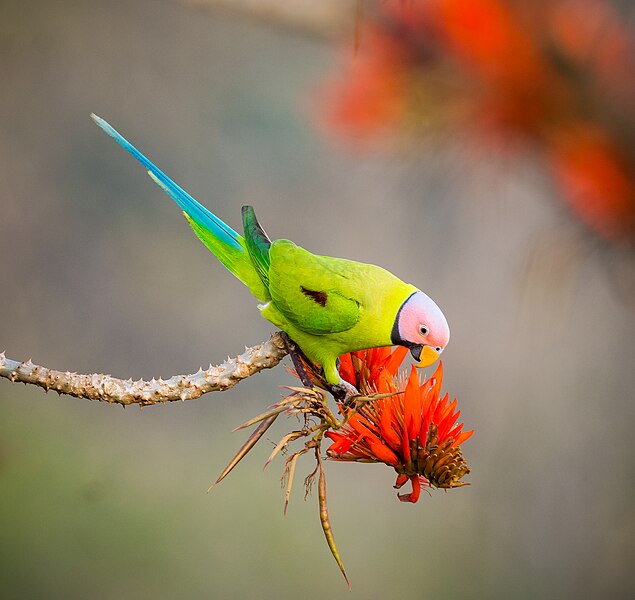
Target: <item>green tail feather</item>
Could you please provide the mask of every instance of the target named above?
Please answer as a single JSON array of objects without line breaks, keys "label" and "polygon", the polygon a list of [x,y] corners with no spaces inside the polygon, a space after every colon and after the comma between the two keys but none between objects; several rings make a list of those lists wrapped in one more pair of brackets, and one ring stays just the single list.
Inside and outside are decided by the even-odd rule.
[{"label": "green tail feather", "polygon": [[252,206],[242,206],[242,215],[246,246],[252,261],[260,278],[265,286],[269,288],[269,273],[270,261],[269,250],[271,246],[271,241],[258,221]]},{"label": "green tail feather", "polygon": [[248,252],[245,240],[242,236],[238,236],[239,249],[229,246],[212,232],[199,226],[185,211],[184,215],[194,232],[203,243],[218,259],[228,270],[250,289],[251,292],[259,301],[268,302],[271,298],[267,288],[263,282]]}]

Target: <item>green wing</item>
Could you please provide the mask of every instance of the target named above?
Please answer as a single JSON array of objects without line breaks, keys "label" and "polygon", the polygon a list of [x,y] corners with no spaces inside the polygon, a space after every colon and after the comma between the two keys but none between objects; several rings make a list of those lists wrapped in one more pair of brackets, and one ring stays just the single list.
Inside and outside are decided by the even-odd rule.
[{"label": "green wing", "polygon": [[263,284],[267,287],[269,286],[269,270],[270,266],[269,249],[271,246],[271,242],[264,230],[260,225],[256,217],[255,212],[252,206],[247,205],[242,207],[243,230],[244,229],[246,245],[253,264]]},{"label": "green wing", "polygon": [[275,240],[269,250],[270,267],[269,272],[269,289],[273,302],[278,310],[288,321],[301,330],[314,335],[335,333],[345,331],[353,327],[359,321],[359,302],[355,299],[354,284],[351,280],[353,262],[314,255],[286,240]]}]

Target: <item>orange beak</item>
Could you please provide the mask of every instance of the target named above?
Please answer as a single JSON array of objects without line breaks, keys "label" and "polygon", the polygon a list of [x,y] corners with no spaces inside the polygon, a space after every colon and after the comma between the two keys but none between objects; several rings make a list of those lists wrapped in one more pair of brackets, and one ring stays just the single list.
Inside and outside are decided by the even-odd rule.
[{"label": "orange beak", "polygon": [[440,353],[436,351],[430,346],[424,346],[421,354],[420,359],[416,366],[418,368],[424,368],[429,366],[436,362],[440,358]]}]

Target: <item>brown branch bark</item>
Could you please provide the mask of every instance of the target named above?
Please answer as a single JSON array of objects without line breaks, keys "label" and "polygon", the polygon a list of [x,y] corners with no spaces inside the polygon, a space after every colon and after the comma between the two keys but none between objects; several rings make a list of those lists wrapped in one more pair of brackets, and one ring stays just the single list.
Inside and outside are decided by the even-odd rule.
[{"label": "brown branch bark", "polygon": [[261,344],[247,349],[244,353],[221,364],[192,374],[174,376],[168,379],[136,380],[122,380],[106,374],[80,374],[53,370],[46,367],[36,365],[30,360],[21,362],[7,359],[4,353],[0,353],[0,376],[17,383],[32,384],[50,390],[80,398],[124,405],[138,404],[144,406],[168,402],[194,399],[210,392],[227,390],[246,378],[262,370],[274,367],[287,355],[286,345],[280,332],[275,332],[269,340]]}]

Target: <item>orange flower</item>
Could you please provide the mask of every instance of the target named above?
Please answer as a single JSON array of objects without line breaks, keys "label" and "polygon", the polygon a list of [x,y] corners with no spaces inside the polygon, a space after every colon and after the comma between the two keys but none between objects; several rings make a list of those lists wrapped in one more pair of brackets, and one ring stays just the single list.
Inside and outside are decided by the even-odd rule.
[{"label": "orange flower", "polygon": [[614,244],[633,244],[635,237],[635,83],[632,74],[635,67],[635,36],[611,0],[541,0],[523,3],[516,0],[427,0],[423,2],[388,1],[369,10],[360,24],[360,45],[344,74],[332,89],[328,113],[337,129],[363,141],[400,132],[407,135],[427,133],[432,127],[453,127],[476,136],[477,141],[519,152],[525,149],[542,161],[546,170],[550,172],[567,210],[600,237]]},{"label": "orange flower", "polygon": [[379,28],[368,25],[364,34],[368,44],[364,53],[356,56],[349,60],[346,74],[331,85],[330,109],[327,120],[338,129],[345,130],[348,134],[361,141],[386,132],[399,123],[406,109],[406,93],[408,82],[406,67],[407,63],[403,55],[401,44]]},{"label": "orange flower", "polygon": [[418,500],[422,485],[443,488],[451,488],[466,485],[459,480],[470,471],[461,453],[460,446],[474,431],[462,432],[463,423],[456,424],[460,414],[456,409],[456,398],[450,404],[448,395],[441,397],[442,369],[441,363],[433,376],[421,385],[414,366],[406,381],[398,382],[397,369],[406,355],[407,349],[380,348],[345,355],[340,358],[340,374],[364,393],[394,393],[395,395],[365,404],[337,431],[329,431],[325,435],[334,441],[327,451],[329,458],[342,461],[381,462],[393,467],[398,474],[395,486],[398,490],[410,479],[412,486],[412,493],[397,496],[401,501],[414,503]]},{"label": "orange flower", "polygon": [[608,239],[623,239],[633,235],[635,231],[635,178],[629,170],[629,165],[617,144],[599,128],[582,124],[567,130],[563,128],[555,134],[551,149],[551,168],[569,206],[586,225]]}]

